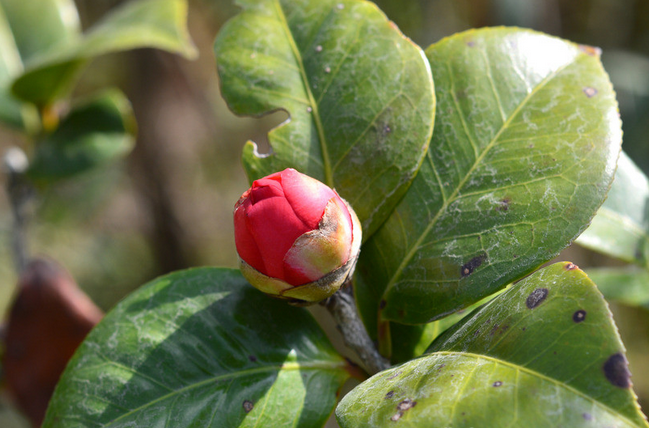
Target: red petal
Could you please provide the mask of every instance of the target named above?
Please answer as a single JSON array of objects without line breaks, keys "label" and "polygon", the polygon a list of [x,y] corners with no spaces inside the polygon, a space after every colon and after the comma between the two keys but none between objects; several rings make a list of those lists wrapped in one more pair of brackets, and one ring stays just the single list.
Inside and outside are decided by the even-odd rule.
[{"label": "red petal", "polygon": [[300,173],[293,169],[287,169],[282,172],[282,187],[286,198],[295,213],[296,216],[301,219],[310,230],[317,228],[318,224],[322,218],[326,206],[328,202],[335,194],[332,189],[320,182],[306,175]]},{"label": "red petal", "polygon": [[304,224],[295,214],[284,197],[275,196],[264,200],[259,200],[247,210],[246,218],[248,227],[256,242],[264,262],[265,269],[262,273],[275,278],[284,279],[283,264],[284,255],[298,237],[310,230]]},{"label": "red petal", "polygon": [[265,272],[265,267],[263,259],[254,237],[250,232],[248,228],[248,223],[246,219],[246,210],[252,205],[248,197],[249,191],[247,191],[236,204],[234,214],[234,221],[235,243],[238,254],[244,261],[257,270],[261,272]]}]

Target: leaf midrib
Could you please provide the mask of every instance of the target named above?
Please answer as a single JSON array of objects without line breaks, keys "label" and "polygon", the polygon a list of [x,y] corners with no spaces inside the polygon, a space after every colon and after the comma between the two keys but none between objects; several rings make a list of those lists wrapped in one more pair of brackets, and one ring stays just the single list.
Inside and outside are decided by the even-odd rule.
[{"label": "leaf midrib", "polygon": [[[569,385],[535,370],[498,358],[486,355],[468,352],[450,351],[438,351],[430,354],[428,356],[441,355],[446,355],[453,356],[457,355],[472,358],[477,360],[481,359],[512,368],[529,375],[549,382],[567,390],[572,393],[581,397],[595,405],[600,407],[609,413],[617,416],[622,419],[630,425],[638,427],[639,425],[628,417],[598,400]],[[635,408],[639,410],[636,403]]]},{"label": "leaf midrib", "polygon": [[[558,68],[545,78],[530,92],[526,96],[511,113],[495,135],[476,159],[471,167],[464,176],[458,185],[450,196],[444,200],[442,206],[408,252],[388,283],[381,299],[385,299],[388,292],[394,285],[407,265],[408,265],[439,219],[447,210],[450,205],[458,199],[458,195],[460,191],[484,158],[497,142],[502,133],[506,130],[513,120],[532,98],[537,93],[543,88],[555,77],[567,67],[575,63],[573,60]],[[467,133],[467,137],[471,140],[471,136]]]},{"label": "leaf midrib", "polygon": [[344,370],[345,362],[339,362],[334,364],[327,362],[320,362],[305,364],[292,362],[279,365],[269,365],[257,368],[243,370],[212,377],[186,386],[166,394],[127,412],[106,424],[102,425],[104,427],[109,427],[121,420],[129,416],[176,395],[182,394],[188,391],[208,384],[232,378],[248,376],[260,373],[279,371],[298,370],[310,370],[333,371]]},{"label": "leaf midrib", "polygon": [[331,163],[327,147],[327,143],[324,132],[324,129],[320,115],[318,105],[311,90],[301,53],[298,48],[293,37],[284,12],[279,0],[275,0],[274,3],[277,13],[285,33],[286,37],[296,61],[310,106],[313,119],[318,135],[323,161],[323,166],[325,179],[325,183],[330,187],[334,187],[333,177]]}]

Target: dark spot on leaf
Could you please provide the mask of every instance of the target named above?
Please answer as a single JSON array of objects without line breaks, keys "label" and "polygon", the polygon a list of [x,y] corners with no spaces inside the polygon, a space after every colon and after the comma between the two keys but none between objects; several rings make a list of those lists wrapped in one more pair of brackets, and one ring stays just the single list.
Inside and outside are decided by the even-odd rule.
[{"label": "dark spot on leaf", "polygon": [[403,416],[403,412],[398,412],[390,418],[392,419],[391,420],[396,422],[397,421]]},{"label": "dark spot on leaf", "polygon": [[397,410],[404,412],[415,406],[416,406],[417,402],[412,400],[408,398],[406,398],[397,405]]},{"label": "dark spot on leaf", "polygon": [[394,395],[394,391],[390,390],[392,391],[388,391],[385,396],[385,399],[391,399]]},{"label": "dark spot on leaf", "polygon": [[591,414],[587,413],[583,413],[582,415],[583,419],[587,421],[591,421],[593,418]]},{"label": "dark spot on leaf", "polygon": [[613,385],[622,388],[629,388],[631,384],[630,379],[630,374],[627,367],[628,363],[625,357],[622,353],[617,353],[610,356],[604,364],[603,369],[605,375],[608,381]]},{"label": "dark spot on leaf", "polygon": [[467,41],[466,44],[469,47],[474,47],[475,45],[475,41]]},{"label": "dark spot on leaf", "polygon": [[380,303],[379,307],[380,309],[384,309],[386,305],[386,300],[381,300]]},{"label": "dark spot on leaf", "polygon": [[476,269],[486,260],[487,256],[483,254],[473,258],[468,262],[461,267],[460,272],[462,277],[466,277],[473,273],[475,269]]},{"label": "dark spot on leaf", "polygon": [[499,327],[499,325],[498,324],[494,324],[494,325],[491,330],[489,334],[491,335],[489,336],[494,336],[494,335],[498,329]]},{"label": "dark spot on leaf", "polygon": [[574,313],[572,318],[574,322],[579,323],[585,320],[586,316],[586,311],[584,310],[579,310],[575,312]]},{"label": "dark spot on leaf", "polygon": [[391,380],[398,376],[402,373],[401,371],[397,371],[386,379]]},{"label": "dark spot on leaf", "polygon": [[508,211],[511,200],[509,197],[504,197],[499,203],[496,209],[499,211],[504,212]]},{"label": "dark spot on leaf", "polygon": [[388,134],[389,133],[392,131],[389,125],[385,125],[384,128],[384,133]]},{"label": "dark spot on leaf", "polygon": [[590,87],[585,87],[583,90],[584,94],[589,98],[590,98],[594,97],[598,93],[597,89]]},{"label": "dark spot on leaf", "polygon": [[547,298],[549,291],[545,288],[540,288],[535,290],[527,297],[526,301],[526,305],[529,309],[533,309],[537,307]]},{"label": "dark spot on leaf", "polygon": [[532,149],[533,147],[534,149],[534,144],[532,143],[528,145],[528,148]]},{"label": "dark spot on leaf", "polygon": [[246,413],[248,413],[253,410],[254,406],[253,402],[249,400],[244,400],[243,403],[243,408]]},{"label": "dark spot on leaf", "polygon": [[522,327],[522,331],[526,331],[526,327]]},{"label": "dark spot on leaf", "polygon": [[584,53],[590,56],[600,56],[601,54],[601,49],[597,47],[594,47],[586,45],[579,45],[579,50]]},{"label": "dark spot on leaf", "polygon": [[256,356],[253,355],[249,355],[248,357],[249,361],[253,362],[257,362],[257,360]]},{"label": "dark spot on leaf", "polygon": [[404,318],[405,314],[405,311],[402,309],[400,309],[397,314],[399,318]]},{"label": "dark spot on leaf", "polygon": [[565,265],[565,269],[569,271],[572,270],[578,269],[578,266],[572,263],[569,263]]},{"label": "dark spot on leaf", "polygon": [[493,387],[498,387],[502,386],[502,381],[497,381],[493,383]]},{"label": "dark spot on leaf", "polygon": [[474,333],[474,337],[478,335],[479,335],[480,331],[480,329],[476,329],[476,331]]}]

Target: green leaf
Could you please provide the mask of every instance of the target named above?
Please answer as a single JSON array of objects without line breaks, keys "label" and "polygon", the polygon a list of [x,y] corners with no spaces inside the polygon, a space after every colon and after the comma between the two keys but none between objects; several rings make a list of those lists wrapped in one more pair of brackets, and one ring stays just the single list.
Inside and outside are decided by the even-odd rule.
[{"label": "green leaf", "polygon": [[237,269],[201,268],[178,272],[155,280],[120,302],[90,334],[68,365],[50,403],[43,427],[147,427],[162,426],[185,427],[322,426],[335,405],[337,392],[349,375],[348,364],[332,347],[310,314],[304,309],[291,307],[280,301],[271,299],[249,286]]},{"label": "green leaf", "polygon": [[587,270],[587,273],[596,284],[606,299],[632,306],[640,306],[649,309],[649,273],[646,269],[630,266],[622,268],[592,268]]},{"label": "green leaf", "polygon": [[14,94],[21,99],[40,105],[46,105],[67,94],[79,73],[88,60],[100,55],[137,48],[148,47],[163,49],[192,58],[196,56],[196,51],[189,37],[185,24],[187,9],[186,0],[137,0],[128,2],[108,15],[99,23],[93,27],[82,37],[57,49],[35,57],[26,63],[26,72],[14,82],[12,89]]},{"label": "green leaf", "polygon": [[353,206],[363,226],[363,239],[369,237],[387,217],[406,190],[422,162],[432,132],[435,101],[430,69],[420,48],[404,37],[373,3],[355,0],[239,0],[245,10],[223,27],[215,43],[215,51],[223,96],[234,114],[256,116],[279,110],[287,111],[291,119],[270,132],[268,136],[272,148],[269,154],[259,154],[253,141],[244,146],[243,161],[249,178],[253,180],[291,166],[333,187]]},{"label": "green leaf", "polygon": [[634,263],[649,268],[649,180],[645,175],[623,151],[618,161],[618,166],[613,184],[606,200],[595,216],[589,228],[575,242],[585,247],[625,261]]},{"label": "green leaf", "polygon": [[512,28],[487,28],[454,35],[430,47],[427,52],[435,78],[438,106],[433,139],[425,161],[408,192],[392,215],[362,250],[357,271],[364,277],[359,285],[374,288],[370,294],[378,300],[359,303],[365,319],[374,318],[380,305],[380,319],[410,324],[427,322],[464,308],[528,273],[556,255],[583,231],[603,201],[612,180],[621,140],[621,131],[615,96],[596,50],[532,31]]},{"label": "green leaf", "polygon": [[30,106],[22,103],[15,99],[11,94],[9,90],[9,86],[13,78],[23,72],[23,64],[8,20],[3,8],[3,4],[0,0],[0,120],[6,124],[19,129],[29,129],[37,119],[36,112],[30,110]]},{"label": "green leaf", "polygon": [[572,263],[557,263],[538,272],[516,284],[505,292],[464,319],[437,339],[428,351],[428,355],[378,374],[358,386],[342,400],[335,412],[341,427],[390,426],[397,419],[400,426],[503,427],[507,426],[548,427],[563,426],[572,428],[597,426],[648,427],[631,388],[624,350],[606,303],[594,284]]},{"label": "green leaf", "polygon": [[40,55],[76,41],[80,32],[80,27],[77,9],[73,0],[0,0],[0,4],[10,25],[13,38],[18,49],[23,63],[27,63]]},{"label": "green leaf", "polygon": [[32,162],[27,172],[28,177],[35,181],[44,183],[70,177],[127,155],[135,145],[135,119],[129,102],[124,94],[117,90],[111,90],[85,101],[74,107],[67,117],[65,117],[57,129],[41,141],[37,142]]}]

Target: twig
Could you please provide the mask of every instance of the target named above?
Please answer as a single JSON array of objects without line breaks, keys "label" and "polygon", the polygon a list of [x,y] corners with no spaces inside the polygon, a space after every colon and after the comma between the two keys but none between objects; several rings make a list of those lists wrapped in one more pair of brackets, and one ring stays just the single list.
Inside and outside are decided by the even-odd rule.
[{"label": "twig", "polygon": [[335,319],[338,328],[341,332],[345,343],[348,347],[355,351],[370,374],[375,374],[390,367],[389,362],[379,354],[373,342],[370,338],[357,312],[354,299],[351,293],[351,287],[347,286],[343,286],[339,291],[321,303],[321,305],[325,306]]},{"label": "twig", "polygon": [[27,246],[27,234],[26,230],[29,216],[28,209],[28,203],[35,192],[33,188],[23,177],[28,165],[28,161],[24,152],[20,148],[12,147],[5,154],[3,158],[3,164],[7,177],[6,187],[13,215],[14,222],[12,230],[12,251],[15,265],[18,275],[22,272],[26,265],[29,258]]}]

